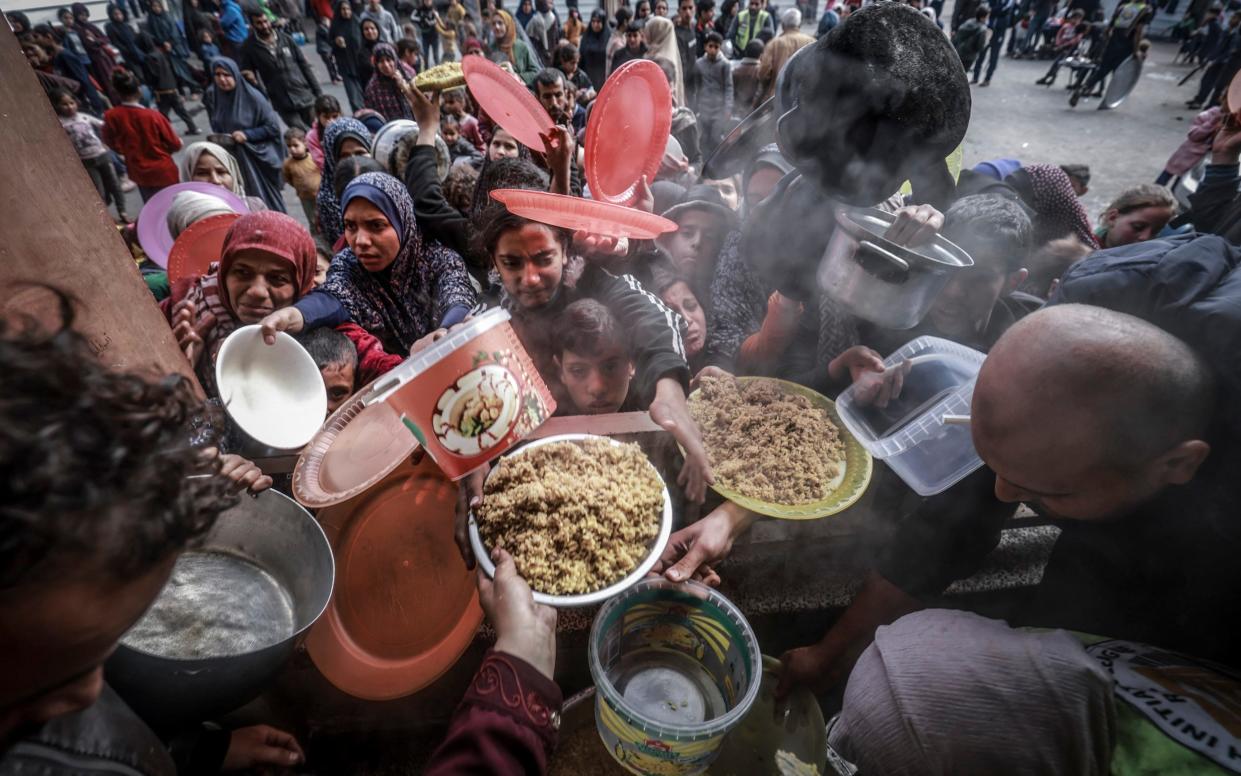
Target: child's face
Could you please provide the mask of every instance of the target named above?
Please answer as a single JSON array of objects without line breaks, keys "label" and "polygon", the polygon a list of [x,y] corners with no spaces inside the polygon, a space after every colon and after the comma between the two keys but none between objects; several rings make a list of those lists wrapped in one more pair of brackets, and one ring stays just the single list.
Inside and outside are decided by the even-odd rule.
[{"label": "child's face", "polygon": [[459,137],[459,127],[455,124],[442,123],[440,134],[446,144],[451,145],[455,143]]},{"label": "child's face", "polygon": [[705,48],[708,59],[712,61],[716,60],[719,54],[720,48],[719,44],[714,42],[706,42]]},{"label": "child's face", "polygon": [[619,411],[628,393],[630,382],[635,373],[634,363],[621,346],[613,344],[592,355],[582,355],[565,350],[560,357],[560,379],[580,414],[596,414],[613,413]]},{"label": "child's face", "polygon": [[65,93],[58,101],[55,106],[57,114],[64,117],[70,117],[77,113],[78,109],[78,104],[75,98]]},{"label": "child's face", "polygon": [[346,402],[353,393],[354,388],[355,370],[354,365],[347,363],[335,363],[322,366],[321,373],[327,395],[327,415],[329,415]]},{"label": "child's face", "polygon": [[317,114],[317,119],[321,132],[325,130],[333,122],[341,117],[341,114],[337,112],[325,113]]},{"label": "child's face", "polygon": [[641,34],[637,31],[626,31],[626,41],[627,45],[630,49],[637,50],[641,44]]},{"label": "child's face", "polygon": [[205,29],[200,31],[200,42],[210,44],[214,42],[210,31]]},{"label": "child's face", "polygon": [[444,97],[443,108],[449,114],[459,117],[464,114],[464,106],[462,98],[458,95],[452,95]]},{"label": "child's face", "polygon": [[316,270],[313,283],[316,288],[320,286],[326,281],[326,277],[331,261],[331,255],[320,252],[317,253]]},{"label": "child's face", "polygon": [[562,71],[567,75],[571,76],[576,73],[577,69],[578,69],[580,57],[575,56],[573,57],[562,61]]},{"label": "child's face", "polygon": [[307,148],[302,138],[292,137],[286,140],[286,146],[291,156],[295,159],[304,159],[308,152]]}]

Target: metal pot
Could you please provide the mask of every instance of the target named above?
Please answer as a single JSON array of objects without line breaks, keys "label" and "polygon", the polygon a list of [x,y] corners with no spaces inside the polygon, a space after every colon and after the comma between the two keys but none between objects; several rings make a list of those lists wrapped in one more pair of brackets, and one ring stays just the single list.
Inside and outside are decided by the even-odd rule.
[{"label": "metal pot", "polygon": [[329,600],[334,586],[334,561],[330,545],[318,522],[295,501],[274,490],[263,491],[256,499],[243,495],[241,503],[221,515],[200,549],[225,551],[248,560],[272,576],[289,595],[293,603],[294,633],[283,641],[249,653],[194,660],[175,659],[141,651],[121,644],[106,664],[106,679],[128,704],[158,732],[167,732],[223,714],[250,701],[272,680],[293,651],[298,638],[320,617]]},{"label": "metal pot", "polygon": [[895,244],[883,236],[896,219],[895,215],[871,208],[842,207],[836,211],[836,227],[818,267],[817,280],[819,288],[856,315],[878,325],[893,329],[910,329],[921,321],[954,272],[973,265],[973,259],[956,245],[938,235],[928,242],[913,248]]}]

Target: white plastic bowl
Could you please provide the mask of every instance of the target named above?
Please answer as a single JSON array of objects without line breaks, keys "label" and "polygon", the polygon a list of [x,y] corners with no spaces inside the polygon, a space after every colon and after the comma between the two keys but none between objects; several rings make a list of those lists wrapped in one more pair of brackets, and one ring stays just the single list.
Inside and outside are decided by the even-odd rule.
[{"label": "white plastic bowl", "polygon": [[215,366],[216,380],[221,402],[230,416],[244,432],[263,444],[280,449],[299,449],[309,443],[325,421],[327,406],[326,392],[320,372],[309,353],[289,335],[278,332],[275,345],[268,346],[263,342],[260,325],[251,325],[237,329],[225,341],[219,351]]},{"label": "white plastic bowl", "polygon": [[[532,596],[535,602],[559,608],[586,607],[601,603],[623,592],[645,578],[661,556],[670,538],[673,520],[671,499],[665,484],[663,490],[663,506],[660,529],[650,546],[648,554],[627,576],[609,586],[590,593],[571,595],[551,595],[535,591]],[[490,578],[494,578],[495,566],[490,557],[488,548],[483,545],[474,514],[470,513],[468,524],[469,540],[476,559],[483,572]],[[622,443],[608,437],[576,433],[551,436],[529,443],[503,457],[520,455],[543,445],[566,441],[576,442],[591,439],[603,440],[618,446]],[[662,478],[649,462],[650,466],[662,483]]]}]

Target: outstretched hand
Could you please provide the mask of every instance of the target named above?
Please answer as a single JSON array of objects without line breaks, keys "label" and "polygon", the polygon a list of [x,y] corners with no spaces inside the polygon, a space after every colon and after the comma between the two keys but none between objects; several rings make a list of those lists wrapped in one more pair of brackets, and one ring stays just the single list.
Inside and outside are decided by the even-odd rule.
[{"label": "outstretched hand", "polygon": [[478,576],[480,603],[497,634],[495,650],[523,659],[551,680],[554,674],[557,613],[552,607],[534,603],[531,589],[518,572],[513,558],[501,547],[491,551],[495,569],[494,579],[488,579],[484,573]]},{"label": "outstretched hand", "polygon": [[662,378],[657,382],[656,395],[648,410],[652,420],[673,435],[684,451],[685,461],[677,480],[688,500],[694,503],[701,503],[705,500],[706,488],[714,482],[714,477],[698,426],[690,414],[684,392],[679,382],[672,378]]},{"label": "outstretched hand", "polygon": [[748,528],[755,518],[755,514],[729,500],[698,521],[672,534],[667,547],[651,571],[652,575],[662,575],[672,582],[680,582],[690,578],[713,587],[719,584],[720,578],[712,566],[727,557],[736,538]]}]

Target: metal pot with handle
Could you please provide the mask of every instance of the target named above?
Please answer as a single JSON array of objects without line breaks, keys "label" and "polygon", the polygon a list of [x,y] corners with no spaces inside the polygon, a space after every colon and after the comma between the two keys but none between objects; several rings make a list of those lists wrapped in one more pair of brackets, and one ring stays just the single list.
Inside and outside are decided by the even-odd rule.
[{"label": "metal pot with handle", "polygon": [[896,219],[896,215],[872,208],[840,207],[836,213],[836,227],[818,267],[817,280],[819,288],[855,315],[878,325],[893,329],[910,329],[921,321],[954,272],[973,265],[973,260],[964,250],[939,235],[924,244],[912,247],[898,245],[883,236]]}]

